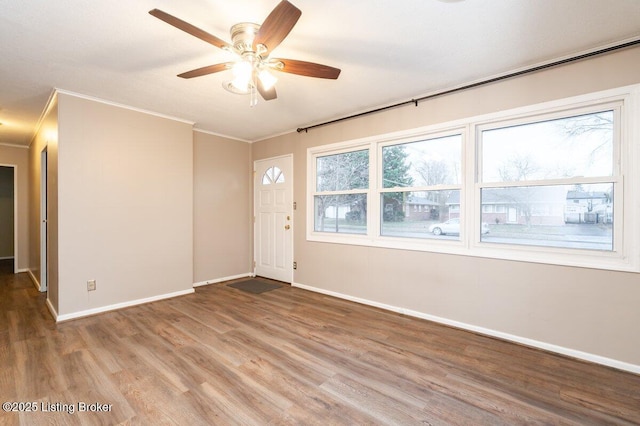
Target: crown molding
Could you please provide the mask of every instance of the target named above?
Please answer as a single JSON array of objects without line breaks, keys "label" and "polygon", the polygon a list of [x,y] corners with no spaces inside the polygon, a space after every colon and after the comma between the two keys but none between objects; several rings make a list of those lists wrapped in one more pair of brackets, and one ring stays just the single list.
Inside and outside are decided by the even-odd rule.
[{"label": "crown molding", "polygon": [[92,96],[86,95],[63,89],[55,88],[54,91],[55,94],[62,94],[74,97],[104,104],[145,114],[183,123],[193,126],[195,122],[178,117],[168,115],[120,103],[115,102]]},{"label": "crown molding", "polygon": [[223,138],[237,141],[251,144],[254,141],[239,138],[230,136],[228,135],[218,133],[194,127],[193,131]]}]

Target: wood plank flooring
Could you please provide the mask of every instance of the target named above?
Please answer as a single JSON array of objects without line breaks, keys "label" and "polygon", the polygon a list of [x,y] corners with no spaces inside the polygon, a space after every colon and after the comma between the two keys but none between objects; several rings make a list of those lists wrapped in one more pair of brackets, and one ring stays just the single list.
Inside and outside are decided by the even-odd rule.
[{"label": "wood plank flooring", "polygon": [[[299,424],[342,425],[390,424],[483,425],[547,424],[560,425],[640,424],[640,376],[567,358],[428,322],[285,286],[257,296],[219,284],[198,288],[195,294],[80,319],[56,325],[46,310],[44,296],[36,292],[26,274],[0,274],[0,402],[32,402],[38,412],[0,412],[1,425],[107,425],[216,424],[295,425]],[[104,412],[78,411],[97,403],[106,404]]]}]

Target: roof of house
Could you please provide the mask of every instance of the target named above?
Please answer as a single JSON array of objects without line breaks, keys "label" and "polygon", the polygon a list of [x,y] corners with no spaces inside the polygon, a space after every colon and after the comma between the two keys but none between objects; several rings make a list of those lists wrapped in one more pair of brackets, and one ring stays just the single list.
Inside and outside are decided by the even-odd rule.
[{"label": "roof of house", "polygon": [[[493,188],[486,188],[482,189],[481,196],[482,204],[502,204],[506,205],[513,204],[521,204],[524,202],[538,204],[553,204],[564,203],[564,186],[557,185],[555,186],[541,186],[519,187]],[[455,205],[460,204],[460,191],[451,191],[446,203],[448,205]]]},{"label": "roof of house", "polygon": [[607,199],[611,197],[605,192],[591,192],[575,190],[576,191],[568,191],[566,197],[567,200],[572,199]]}]

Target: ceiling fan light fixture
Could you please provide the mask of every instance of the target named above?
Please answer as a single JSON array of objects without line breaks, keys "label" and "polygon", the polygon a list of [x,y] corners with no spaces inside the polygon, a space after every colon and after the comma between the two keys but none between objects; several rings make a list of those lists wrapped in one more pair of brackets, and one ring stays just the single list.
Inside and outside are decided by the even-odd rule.
[{"label": "ceiling fan light fixture", "polygon": [[250,83],[245,86],[241,88],[236,87],[233,83],[233,80],[229,80],[222,83],[222,87],[226,90],[232,93],[242,95],[247,95],[251,94],[252,89],[254,86]]},{"label": "ceiling fan light fixture", "polygon": [[251,61],[246,60],[242,60],[235,63],[232,68],[233,75],[234,77],[231,83],[237,89],[241,91],[246,91],[250,88],[252,77],[253,69],[253,65]]},{"label": "ceiling fan light fixture", "polygon": [[274,86],[278,79],[271,73],[268,70],[264,69],[258,73],[258,78],[259,78],[262,85],[265,90],[269,90]]}]

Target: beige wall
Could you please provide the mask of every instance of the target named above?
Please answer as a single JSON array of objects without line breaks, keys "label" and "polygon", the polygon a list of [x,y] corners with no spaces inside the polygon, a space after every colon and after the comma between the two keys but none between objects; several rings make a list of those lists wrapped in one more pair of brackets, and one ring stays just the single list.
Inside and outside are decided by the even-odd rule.
[{"label": "beige wall", "polygon": [[[58,166],[58,191],[59,315],[70,316],[124,304],[192,291],[193,267],[193,149],[191,124],[127,109],[60,92],[58,97],[59,139]],[[87,280],[97,280],[97,291],[87,292]]]},{"label": "beige wall", "polygon": [[640,83],[640,48],[634,48],[423,102],[418,106],[407,106],[312,130],[307,133],[292,133],[252,144],[252,160],[294,153],[295,184],[294,195],[298,208],[295,213],[295,259],[299,265],[294,277],[295,283],[420,313],[501,333],[599,357],[640,367],[640,335],[637,330],[640,318],[640,275],[636,274],[410,251],[309,242],[305,240],[306,207],[306,150],[310,147],[433,124],[631,84]]},{"label": "beige wall", "polygon": [[[17,262],[16,269],[19,271],[26,271],[28,267],[29,258],[28,205],[29,167],[28,154],[28,149],[25,148],[0,145],[0,165],[8,165],[15,166],[17,177],[17,190],[15,196],[18,204],[17,209],[17,241]],[[1,257],[5,256],[0,254]]]},{"label": "beige wall", "polygon": [[48,275],[47,298],[51,308],[57,311],[58,307],[58,238],[58,213],[57,204],[58,200],[57,177],[58,127],[58,113],[57,100],[55,96],[47,109],[43,120],[29,148],[29,215],[29,259],[28,268],[32,276],[37,282],[39,286],[42,281],[40,265],[41,236],[41,177],[42,173],[41,164],[41,155],[43,150],[47,149],[47,199],[48,203],[47,220],[47,253],[49,274]]},{"label": "beige wall", "polygon": [[251,149],[250,144],[201,132],[194,132],[194,179],[194,283],[203,283],[248,274],[252,271],[251,238]]}]

